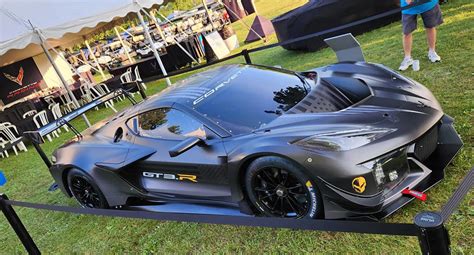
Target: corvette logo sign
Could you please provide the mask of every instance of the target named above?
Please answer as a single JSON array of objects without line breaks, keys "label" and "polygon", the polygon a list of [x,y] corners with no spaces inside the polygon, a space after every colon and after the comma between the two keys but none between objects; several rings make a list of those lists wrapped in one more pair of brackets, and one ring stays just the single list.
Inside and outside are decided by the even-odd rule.
[{"label": "corvette logo sign", "polygon": [[24,71],[22,67],[20,67],[19,71],[17,76],[15,77],[9,74],[5,73],[4,72],[5,77],[12,81],[13,82],[17,83],[20,86],[22,86]]},{"label": "corvette logo sign", "polygon": [[0,67],[0,99],[4,104],[8,104],[12,102],[25,97],[36,91],[41,90],[41,85],[43,82],[43,78],[33,58],[28,58],[12,64],[6,66]]}]

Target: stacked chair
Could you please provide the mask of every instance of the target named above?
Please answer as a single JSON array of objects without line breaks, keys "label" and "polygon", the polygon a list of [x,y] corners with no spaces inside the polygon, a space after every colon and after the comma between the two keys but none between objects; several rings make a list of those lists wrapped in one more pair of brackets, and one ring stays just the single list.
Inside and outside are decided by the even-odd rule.
[{"label": "stacked chair", "polygon": [[9,156],[8,151],[7,153],[6,146],[8,145],[8,141],[7,143],[3,138],[0,138],[0,156],[3,158],[7,157],[8,158]]},{"label": "stacked chair", "polygon": [[7,146],[7,145],[11,145],[11,147],[16,155],[18,155],[18,150],[25,151],[26,153],[27,149],[25,145],[22,140],[22,137],[19,136],[16,126],[8,122],[5,122],[0,124],[0,146],[2,150],[1,156],[4,157],[4,153],[8,158],[8,152],[6,152]]},{"label": "stacked chair", "polygon": [[[50,110],[52,114],[54,119],[56,120],[62,117],[63,115],[60,109],[60,105],[58,102],[50,107]],[[69,132],[68,126],[64,125],[61,127],[67,132]],[[61,129],[57,129],[58,133],[61,133]]]},{"label": "stacked chair", "polygon": [[60,99],[62,103],[64,111],[69,113],[76,109],[76,106],[71,98],[71,96],[67,93],[63,93],[65,94],[60,95]]},{"label": "stacked chair", "polygon": [[[47,114],[48,113],[44,110],[43,110],[34,115],[33,120],[38,129],[45,125],[47,125],[49,122]],[[51,133],[54,137],[59,137],[57,130],[56,130]],[[50,134],[47,134],[46,136],[49,141],[52,142],[52,139]]]},{"label": "stacked chair", "polygon": [[[131,67],[128,68],[127,71],[120,76],[120,79],[122,83],[137,83],[137,85],[139,84],[146,90],[147,88],[145,84],[142,80],[139,71],[138,66],[136,66],[133,73]],[[133,98],[135,94],[136,93],[132,93]]]},{"label": "stacked chair", "polygon": [[26,112],[25,112],[22,117],[24,118],[22,119],[25,119],[29,117],[33,116],[38,113],[37,112],[36,110],[31,110]]},{"label": "stacked chair", "polygon": [[[85,105],[86,104],[110,92],[109,88],[104,84],[102,83],[97,85],[93,85],[85,84],[81,85],[80,90],[82,95],[81,98]],[[117,112],[115,108],[114,109],[114,105],[113,101],[108,101],[103,104],[107,107],[105,108],[110,108],[115,112]],[[97,106],[95,109],[98,110]]]}]

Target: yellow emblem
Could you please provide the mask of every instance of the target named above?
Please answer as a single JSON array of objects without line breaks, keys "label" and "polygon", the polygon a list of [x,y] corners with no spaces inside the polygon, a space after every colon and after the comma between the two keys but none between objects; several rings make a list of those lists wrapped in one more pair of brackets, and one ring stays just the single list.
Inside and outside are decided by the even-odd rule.
[{"label": "yellow emblem", "polygon": [[187,180],[193,182],[197,183],[198,182],[197,180],[197,176],[193,175],[185,174],[177,174],[178,176],[178,180],[181,181]]},{"label": "yellow emblem", "polygon": [[352,182],[352,186],[355,191],[359,193],[363,193],[365,191],[366,185],[366,181],[364,177],[361,176],[359,177],[354,178]]}]

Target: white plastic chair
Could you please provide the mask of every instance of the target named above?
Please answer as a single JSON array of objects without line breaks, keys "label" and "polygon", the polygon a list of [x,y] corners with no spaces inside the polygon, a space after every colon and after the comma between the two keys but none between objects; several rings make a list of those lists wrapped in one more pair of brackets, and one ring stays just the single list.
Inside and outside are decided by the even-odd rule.
[{"label": "white plastic chair", "polygon": [[[92,97],[94,100],[99,97],[105,95],[106,91],[105,93],[101,93],[102,89],[99,90],[97,86],[94,86],[90,88],[91,93]],[[111,108],[116,114],[117,112],[118,111],[114,108],[114,104],[113,101],[107,101],[103,104],[107,107],[105,108]]]},{"label": "white plastic chair", "polygon": [[134,70],[136,80],[135,78],[135,81],[141,84],[144,90],[147,90],[147,86],[145,84],[142,80],[139,72],[138,66],[136,66]]},{"label": "white plastic chair", "polygon": [[18,131],[16,127],[10,123],[7,122],[5,123],[0,124],[0,134],[5,140],[6,138],[5,142],[8,143],[8,142],[12,144],[12,148],[16,156],[18,153],[17,148],[22,151],[27,151],[27,149],[22,140],[22,137],[18,137],[14,134],[18,134]]},{"label": "white plastic chair", "polygon": [[44,100],[48,105],[49,106],[51,106],[55,104],[56,103],[53,98],[53,96],[46,96],[45,95]]},{"label": "white plastic chair", "polygon": [[0,149],[1,147],[0,155],[2,158],[9,157],[8,151],[5,148],[5,147],[7,143],[3,138],[0,138]]},{"label": "white plastic chair", "polygon": [[[104,83],[100,83],[94,86],[100,94],[104,95],[109,93],[111,92],[107,85]],[[123,95],[120,96],[115,98],[115,100],[120,101],[124,100],[125,98],[125,96]],[[110,101],[112,105],[113,105],[113,101]]]},{"label": "white plastic chair", "polygon": [[126,72],[123,73],[120,77],[121,82],[124,83],[128,83],[133,81],[132,72],[131,67],[129,67]]},{"label": "white plastic chair", "polygon": [[22,117],[24,118],[22,119],[27,119],[25,118],[30,117],[36,114],[38,112],[35,110],[31,110],[29,111],[24,113]]},{"label": "white plastic chair", "polygon": [[91,102],[93,99],[91,92],[88,87],[87,84],[84,84],[80,86],[81,97],[85,104]]},{"label": "white plastic chair", "polygon": [[[47,125],[49,122],[47,115],[47,112],[44,110],[39,112],[33,117],[33,120],[38,129],[45,125]],[[56,130],[51,133],[54,137],[59,137],[59,136]],[[46,136],[49,141],[52,142],[52,140],[50,134],[47,134]]]},{"label": "white plastic chair", "polygon": [[60,95],[60,99],[63,105],[65,112],[72,112],[76,107],[69,94],[67,93]]},{"label": "white plastic chair", "polygon": [[[132,71],[131,67],[129,67],[126,72],[121,75],[120,78],[121,82],[124,83],[129,83],[134,82],[133,78]],[[132,97],[135,97],[135,93],[130,93]]]},{"label": "white plastic chair", "polygon": [[[60,109],[60,105],[58,103],[54,105],[51,107],[51,111],[55,120],[56,120],[62,117],[63,116]],[[66,125],[62,125],[63,129],[67,132],[69,132],[69,130],[67,126]],[[59,128],[58,130],[59,134],[61,131]]]},{"label": "white plastic chair", "polygon": [[107,85],[103,83],[100,83],[94,86],[97,90],[97,91],[103,95],[111,92],[110,91],[110,90]]}]

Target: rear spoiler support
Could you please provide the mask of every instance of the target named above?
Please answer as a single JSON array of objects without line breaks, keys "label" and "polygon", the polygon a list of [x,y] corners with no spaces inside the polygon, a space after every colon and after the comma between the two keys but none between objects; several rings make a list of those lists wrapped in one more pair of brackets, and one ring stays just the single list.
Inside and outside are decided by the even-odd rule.
[{"label": "rear spoiler support", "polygon": [[83,137],[78,130],[74,126],[70,124],[70,120],[71,121],[87,112],[88,111],[95,108],[100,105],[105,103],[118,97],[124,95],[128,98],[133,105],[137,104],[137,102],[131,95],[127,90],[122,89],[118,89],[108,93],[64,116],[42,127],[35,131],[27,131],[23,133],[23,137],[29,140],[33,145],[35,149],[38,153],[48,168],[52,167],[52,163],[40,145],[44,143],[43,137],[51,133],[65,125],[69,127],[75,134],[79,139]]}]

